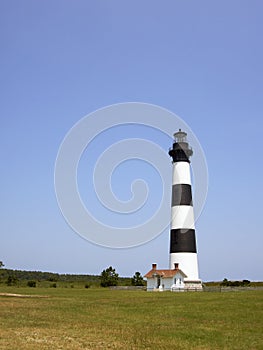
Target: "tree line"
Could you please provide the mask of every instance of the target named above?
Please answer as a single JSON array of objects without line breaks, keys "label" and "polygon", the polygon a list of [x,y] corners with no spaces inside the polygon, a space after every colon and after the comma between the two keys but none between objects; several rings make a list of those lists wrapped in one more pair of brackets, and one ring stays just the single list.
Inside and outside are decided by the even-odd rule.
[{"label": "tree line", "polygon": [[137,271],[132,277],[120,277],[115,268],[110,266],[102,271],[100,275],[78,274],[61,274],[48,272],[5,269],[2,261],[0,261],[0,283],[4,283],[10,286],[13,285],[17,285],[21,282],[25,282],[28,286],[32,287],[36,286],[36,282],[42,282],[46,281],[51,282],[51,286],[56,287],[58,282],[64,282],[72,284],[75,283],[84,283],[86,288],[88,288],[92,285],[99,285],[102,287],[107,287],[120,285],[121,286],[144,286],[145,282],[140,272]]}]

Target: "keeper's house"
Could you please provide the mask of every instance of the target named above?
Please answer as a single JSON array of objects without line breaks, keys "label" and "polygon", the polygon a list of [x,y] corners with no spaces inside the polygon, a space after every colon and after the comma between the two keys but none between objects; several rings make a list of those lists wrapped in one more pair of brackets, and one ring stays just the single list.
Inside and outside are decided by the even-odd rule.
[{"label": "keeper's house", "polygon": [[184,280],[187,276],[179,268],[179,264],[174,263],[174,269],[157,269],[157,264],[152,264],[152,269],[144,276],[147,280],[147,291],[184,291],[185,285]]}]

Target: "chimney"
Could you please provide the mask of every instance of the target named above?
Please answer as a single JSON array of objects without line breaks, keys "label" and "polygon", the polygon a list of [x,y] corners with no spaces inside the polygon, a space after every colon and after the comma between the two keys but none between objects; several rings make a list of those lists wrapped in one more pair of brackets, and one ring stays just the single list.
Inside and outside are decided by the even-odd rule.
[{"label": "chimney", "polygon": [[156,270],[157,264],[155,263],[152,264],[152,269],[155,270]]},{"label": "chimney", "polygon": [[179,268],[179,263],[174,263],[174,268],[175,270]]}]

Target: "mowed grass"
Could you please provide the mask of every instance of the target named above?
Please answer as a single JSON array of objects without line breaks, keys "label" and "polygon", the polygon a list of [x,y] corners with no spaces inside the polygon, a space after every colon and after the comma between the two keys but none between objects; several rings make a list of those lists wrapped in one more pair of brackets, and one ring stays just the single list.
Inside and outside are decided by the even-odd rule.
[{"label": "mowed grass", "polygon": [[[99,289],[33,288],[18,288],[1,286],[0,293],[15,293],[32,295],[32,297],[20,297],[0,296],[0,349],[16,350],[33,349],[158,349],[263,349],[263,338],[262,334],[263,326],[263,291],[217,292],[154,293],[154,292]],[[38,296],[48,296],[43,298]]]}]

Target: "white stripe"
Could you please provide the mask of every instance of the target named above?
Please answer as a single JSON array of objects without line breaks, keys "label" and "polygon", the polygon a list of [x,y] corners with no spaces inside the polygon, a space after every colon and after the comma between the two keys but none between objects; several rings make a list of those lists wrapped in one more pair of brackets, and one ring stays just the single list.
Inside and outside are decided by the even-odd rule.
[{"label": "white stripe", "polygon": [[172,184],[189,184],[191,185],[190,166],[191,165],[187,162],[183,161],[179,162],[177,162],[173,163],[173,180]]},{"label": "white stripe", "polygon": [[181,206],[176,206],[172,207],[171,212],[171,229],[193,229],[195,228],[194,215],[193,207],[191,206],[179,205]]},{"label": "white stripe", "polygon": [[179,265],[179,269],[183,271],[187,276],[186,281],[187,279],[192,280],[197,280],[199,279],[198,272],[198,268],[197,253],[171,253],[170,256],[170,269],[174,269],[174,263],[178,263]]}]

